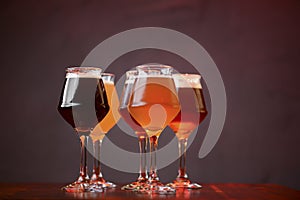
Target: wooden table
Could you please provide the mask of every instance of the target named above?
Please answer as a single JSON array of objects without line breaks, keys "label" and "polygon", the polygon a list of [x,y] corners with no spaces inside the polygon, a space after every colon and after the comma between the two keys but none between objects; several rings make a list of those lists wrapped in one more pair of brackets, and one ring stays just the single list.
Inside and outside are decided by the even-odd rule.
[{"label": "wooden table", "polygon": [[234,200],[238,199],[245,200],[261,200],[259,199],[268,200],[300,200],[300,191],[291,189],[283,186],[272,184],[203,184],[203,189],[199,190],[178,190],[175,195],[156,195],[140,194],[128,191],[123,191],[119,188],[106,190],[104,193],[65,193],[59,189],[65,184],[22,184],[0,183],[0,199],[77,199],[109,199],[113,200],[122,199],[185,199],[216,200],[227,199]]}]

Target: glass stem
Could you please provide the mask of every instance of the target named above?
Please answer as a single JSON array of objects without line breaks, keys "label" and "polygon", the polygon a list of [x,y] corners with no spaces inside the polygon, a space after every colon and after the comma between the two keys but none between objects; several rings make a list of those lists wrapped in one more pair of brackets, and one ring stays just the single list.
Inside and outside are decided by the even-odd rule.
[{"label": "glass stem", "polygon": [[80,137],[81,150],[80,167],[80,175],[78,181],[81,182],[85,182],[89,180],[87,164],[87,153],[86,149],[88,142],[88,136],[83,135],[81,136]]},{"label": "glass stem", "polygon": [[179,159],[179,167],[178,174],[177,178],[182,179],[187,179],[188,175],[187,177],[186,168],[186,152],[187,142],[187,138],[185,139],[180,139],[178,143],[179,151],[180,158]]},{"label": "glass stem", "polygon": [[155,182],[159,181],[159,179],[157,173],[156,158],[157,144],[158,146],[157,140],[158,142],[158,138],[157,136],[154,136],[150,137],[150,172],[149,177],[150,175],[149,180],[151,182]]},{"label": "glass stem", "polygon": [[138,181],[146,181],[147,179],[147,175],[146,162],[146,158],[147,142],[147,137],[141,136],[137,139],[139,139],[139,143],[140,157],[140,167]]},{"label": "glass stem", "polygon": [[93,141],[93,149],[94,153],[93,164],[93,171],[92,180],[103,181],[104,181],[103,176],[102,178],[101,167],[100,154],[101,150],[102,140],[95,140],[97,141]]}]

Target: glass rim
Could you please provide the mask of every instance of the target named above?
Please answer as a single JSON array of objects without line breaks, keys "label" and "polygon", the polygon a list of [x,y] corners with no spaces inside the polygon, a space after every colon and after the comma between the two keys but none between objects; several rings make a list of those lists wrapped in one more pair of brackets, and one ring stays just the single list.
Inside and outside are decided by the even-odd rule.
[{"label": "glass rim", "polygon": [[100,74],[102,75],[100,76],[105,75],[103,76],[108,76],[115,77],[115,74],[106,72],[104,72]]},{"label": "glass rim", "polygon": [[70,67],[66,67],[66,69],[65,69],[67,73],[85,73],[85,72],[90,70],[91,71],[98,71],[102,72],[102,68],[93,66],[68,66]]},{"label": "glass rim", "polygon": [[136,66],[136,69],[151,68],[149,69],[154,68],[160,68],[169,69],[173,69],[173,68],[172,66],[158,63],[146,63],[148,64],[144,64]]},{"label": "glass rim", "polygon": [[139,73],[138,72],[137,70],[130,70],[126,71],[125,75],[126,73],[126,76],[135,76]]},{"label": "glass rim", "polygon": [[102,81],[106,83],[110,83],[114,84],[115,80],[115,74],[111,73],[104,72],[102,73],[101,74],[101,79],[104,80]]},{"label": "glass rim", "polygon": [[66,73],[65,77],[68,78],[94,78],[101,79],[101,76],[102,68],[96,67],[83,67],[77,66],[79,67],[70,67],[66,68]]}]

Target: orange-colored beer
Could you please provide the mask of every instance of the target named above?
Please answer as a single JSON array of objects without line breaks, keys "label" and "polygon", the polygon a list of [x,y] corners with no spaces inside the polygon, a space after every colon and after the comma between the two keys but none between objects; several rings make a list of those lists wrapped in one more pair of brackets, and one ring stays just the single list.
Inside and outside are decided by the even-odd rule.
[{"label": "orange-colored beer", "polygon": [[129,104],[128,109],[131,115],[145,130],[149,137],[156,135],[157,137],[165,127],[173,120],[180,110],[180,106],[176,92],[175,86],[172,77],[154,76],[152,77],[139,77],[136,81],[131,98]]},{"label": "orange-colored beer", "polygon": [[110,108],[108,113],[101,122],[97,124],[97,125],[94,129],[90,135],[93,141],[94,140],[102,140],[106,133],[116,124],[120,117],[120,115],[118,111],[119,103],[119,99],[113,82],[111,81],[105,81],[104,79],[104,84]]}]

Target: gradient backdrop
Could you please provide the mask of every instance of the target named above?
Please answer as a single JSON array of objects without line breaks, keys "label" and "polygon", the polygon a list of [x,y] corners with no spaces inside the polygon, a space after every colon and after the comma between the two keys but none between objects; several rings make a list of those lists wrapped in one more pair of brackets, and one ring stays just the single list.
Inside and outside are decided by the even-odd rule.
[{"label": "gradient backdrop", "polygon": [[[72,65],[79,65],[90,51],[100,42],[113,35],[125,30],[139,27],[152,26],[170,28],[188,35],[198,41],[210,54],[220,70],[226,89],[228,101],[228,110],[225,125],[219,141],[211,153],[204,159],[198,159],[198,152],[209,121],[209,116],[200,127],[196,137],[189,150],[187,159],[188,171],[191,179],[202,183],[221,182],[260,183],[276,183],[300,189],[300,161],[299,157],[300,135],[299,127],[300,117],[300,86],[299,82],[300,66],[300,28],[300,0],[275,1],[271,0],[237,1],[232,0],[224,1],[211,0],[191,1],[175,0],[161,1],[141,0],[125,1],[92,1],[88,0],[76,1],[20,1],[1,1],[0,12],[1,76],[0,80],[1,102],[1,129],[0,150],[1,154],[0,175],[0,182],[54,182],[69,183],[77,177],[79,165],[79,141],[71,128],[59,115],[56,109],[64,78],[64,67]],[[127,70],[139,64],[151,62],[158,62],[171,65],[182,72],[196,72],[188,62],[171,53],[155,50],[144,50],[132,52],[122,56],[109,66],[107,71],[115,73],[118,79]],[[138,147],[136,138],[130,137],[122,133],[117,126],[107,136],[122,148],[137,152]],[[135,180],[137,175],[119,172],[104,165],[103,170],[105,178],[115,182],[123,183]],[[162,182],[167,182],[175,179],[177,171],[177,162],[159,171]],[[160,148],[173,138],[173,134],[168,128],[160,137]],[[205,96],[209,103],[209,96],[206,91]]]}]

